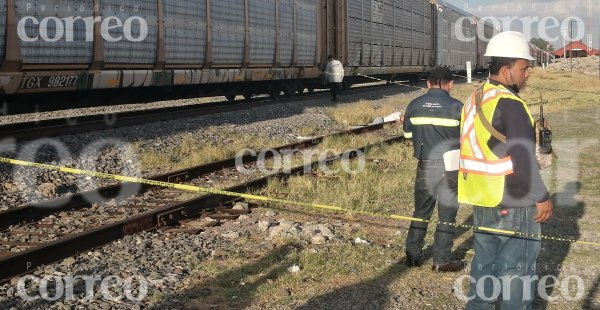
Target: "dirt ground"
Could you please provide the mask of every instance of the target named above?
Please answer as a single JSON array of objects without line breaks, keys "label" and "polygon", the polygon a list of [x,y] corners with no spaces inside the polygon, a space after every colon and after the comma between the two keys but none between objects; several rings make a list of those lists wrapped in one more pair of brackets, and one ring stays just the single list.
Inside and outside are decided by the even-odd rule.
[{"label": "dirt ground", "polygon": [[[213,259],[199,263],[188,289],[175,297],[167,296],[163,305],[170,306],[173,299],[178,300],[174,304],[194,309],[262,308],[285,309],[463,309],[465,302],[459,298],[466,285],[468,272],[441,274],[430,271],[431,259],[418,269],[404,267],[404,240],[408,226],[407,222],[382,219],[375,217],[328,213],[287,206],[277,206],[274,222],[280,221],[333,223],[335,238],[322,244],[315,244],[287,235],[283,238],[265,239],[265,233],[236,241],[237,247],[227,259]],[[598,196],[600,189],[600,159],[597,155],[600,132],[600,110],[595,104],[560,109],[547,115],[553,124],[554,140],[553,144],[558,157],[551,168],[543,171],[543,177],[552,195],[555,207],[553,220],[542,225],[543,235],[600,243]],[[545,289],[540,290],[551,298],[536,300],[536,309],[598,309],[600,305],[600,264],[598,260],[599,246],[548,240],[544,240],[538,263],[539,277],[550,276]],[[392,152],[381,151],[366,155],[369,160],[377,159],[378,163],[389,161],[389,166],[381,170],[390,183],[400,182],[404,188],[397,197],[380,202],[376,196],[369,202],[376,210],[408,216],[412,207],[410,183],[413,177],[414,162],[407,153],[402,163],[394,162],[398,157],[388,157],[406,146],[391,146]],[[472,231],[463,229],[458,231],[455,247],[455,255],[471,262]],[[324,194],[321,198],[307,193],[305,199],[335,204],[335,197],[348,194],[336,191],[333,198]],[[471,224],[471,211],[469,207],[462,207],[457,222]],[[307,182],[314,192],[319,193],[319,186],[325,186],[327,180]],[[277,188],[279,195],[291,194],[295,189],[291,186],[286,189]],[[269,251],[261,247],[266,240],[274,245]],[[428,244],[432,244],[431,228],[427,238]],[[294,272],[287,269],[297,265],[300,271]],[[371,180],[372,188],[381,186]],[[356,238],[368,242],[362,245]]]}]

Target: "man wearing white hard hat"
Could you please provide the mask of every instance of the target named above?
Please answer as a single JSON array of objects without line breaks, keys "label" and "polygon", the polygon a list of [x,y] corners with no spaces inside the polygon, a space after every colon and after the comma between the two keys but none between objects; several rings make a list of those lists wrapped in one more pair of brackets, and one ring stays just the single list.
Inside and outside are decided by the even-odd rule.
[{"label": "man wearing white hard hat", "polygon": [[[485,56],[491,57],[489,82],[473,93],[464,106],[461,118],[461,140],[458,185],[458,202],[473,205],[475,231],[474,244],[475,254],[472,263],[467,309],[491,309],[497,301],[502,304],[502,309],[531,309],[536,289],[536,262],[541,246],[539,235],[541,231],[540,223],[549,220],[552,214],[552,205],[548,191],[541,178],[535,154],[535,140],[534,121],[524,100],[519,97],[519,91],[525,87],[529,74],[529,62],[534,59],[530,54],[529,45],[522,33],[507,30],[490,39]],[[511,235],[505,231],[516,231],[523,234]]]}]

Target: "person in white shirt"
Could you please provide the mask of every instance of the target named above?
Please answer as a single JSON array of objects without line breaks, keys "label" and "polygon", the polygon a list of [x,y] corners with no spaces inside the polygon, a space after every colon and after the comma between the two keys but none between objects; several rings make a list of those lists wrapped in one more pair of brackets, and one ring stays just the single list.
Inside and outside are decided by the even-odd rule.
[{"label": "person in white shirt", "polygon": [[325,71],[325,75],[329,84],[331,90],[333,101],[337,101],[337,100],[342,88],[342,83],[344,76],[344,69],[342,63],[338,60],[332,55],[328,55],[328,63]]}]

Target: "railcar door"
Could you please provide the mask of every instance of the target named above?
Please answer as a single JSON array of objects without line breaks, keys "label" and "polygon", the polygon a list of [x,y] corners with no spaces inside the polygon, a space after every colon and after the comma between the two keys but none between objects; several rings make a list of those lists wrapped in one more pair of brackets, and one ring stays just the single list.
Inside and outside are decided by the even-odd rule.
[{"label": "railcar door", "polygon": [[325,58],[329,55],[335,55],[343,64],[347,64],[346,23],[347,17],[346,0],[322,0],[318,1],[323,5],[324,18],[322,22],[324,23],[323,32],[324,36],[321,39],[325,48],[322,57]]}]

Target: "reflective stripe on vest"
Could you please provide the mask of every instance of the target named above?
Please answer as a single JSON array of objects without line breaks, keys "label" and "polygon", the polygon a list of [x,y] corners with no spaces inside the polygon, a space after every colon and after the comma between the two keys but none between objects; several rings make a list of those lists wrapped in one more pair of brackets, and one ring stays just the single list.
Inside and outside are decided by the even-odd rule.
[{"label": "reflective stripe on vest", "polygon": [[426,117],[414,117],[409,119],[413,125],[430,125],[448,127],[456,127],[460,126],[460,121],[453,119],[440,118]]},{"label": "reflective stripe on vest", "polygon": [[[461,151],[460,171],[468,173],[487,175],[505,175],[513,173],[513,169],[512,162],[509,157],[498,159],[487,146],[488,139],[484,141],[480,141],[476,132],[475,123],[479,117],[477,114],[477,107],[475,101],[475,93],[469,99],[464,108],[463,121],[461,128],[461,149],[462,151],[464,143],[468,143],[469,152],[465,152]],[[492,122],[493,112],[498,102],[501,97],[507,97],[521,101],[519,98],[503,87],[490,87],[486,90],[485,86],[493,84],[485,84],[481,103],[481,107],[493,101],[494,105],[491,115],[486,115],[490,123]],[[485,152],[481,142],[485,142]]]},{"label": "reflective stripe on vest", "polygon": [[[459,172],[458,185],[458,200],[462,203],[486,207],[497,207],[501,202],[504,194],[505,176],[513,173],[513,164],[510,156],[498,158],[489,147],[488,142],[492,139],[492,135],[481,121],[475,101],[476,93],[474,93],[463,107],[461,118],[461,128]],[[511,99],[522,104],[530,118],[532,129],[534,121],[524,101],[504,87],[486,83],[483,87],[483,93],[481,107],[483,116],[491,123],[497,106],[500,100],[504,98]]]},{"label": "reflective stripe on vest", "polygon": [[497,161],[489,161],[473,159],[460,158],[459,164],[462,172],[489,175],[497,176],[498,175],[505,175],[513,172],[513,166],[512,161],[510,157],[506,157],[502,159]]}]

